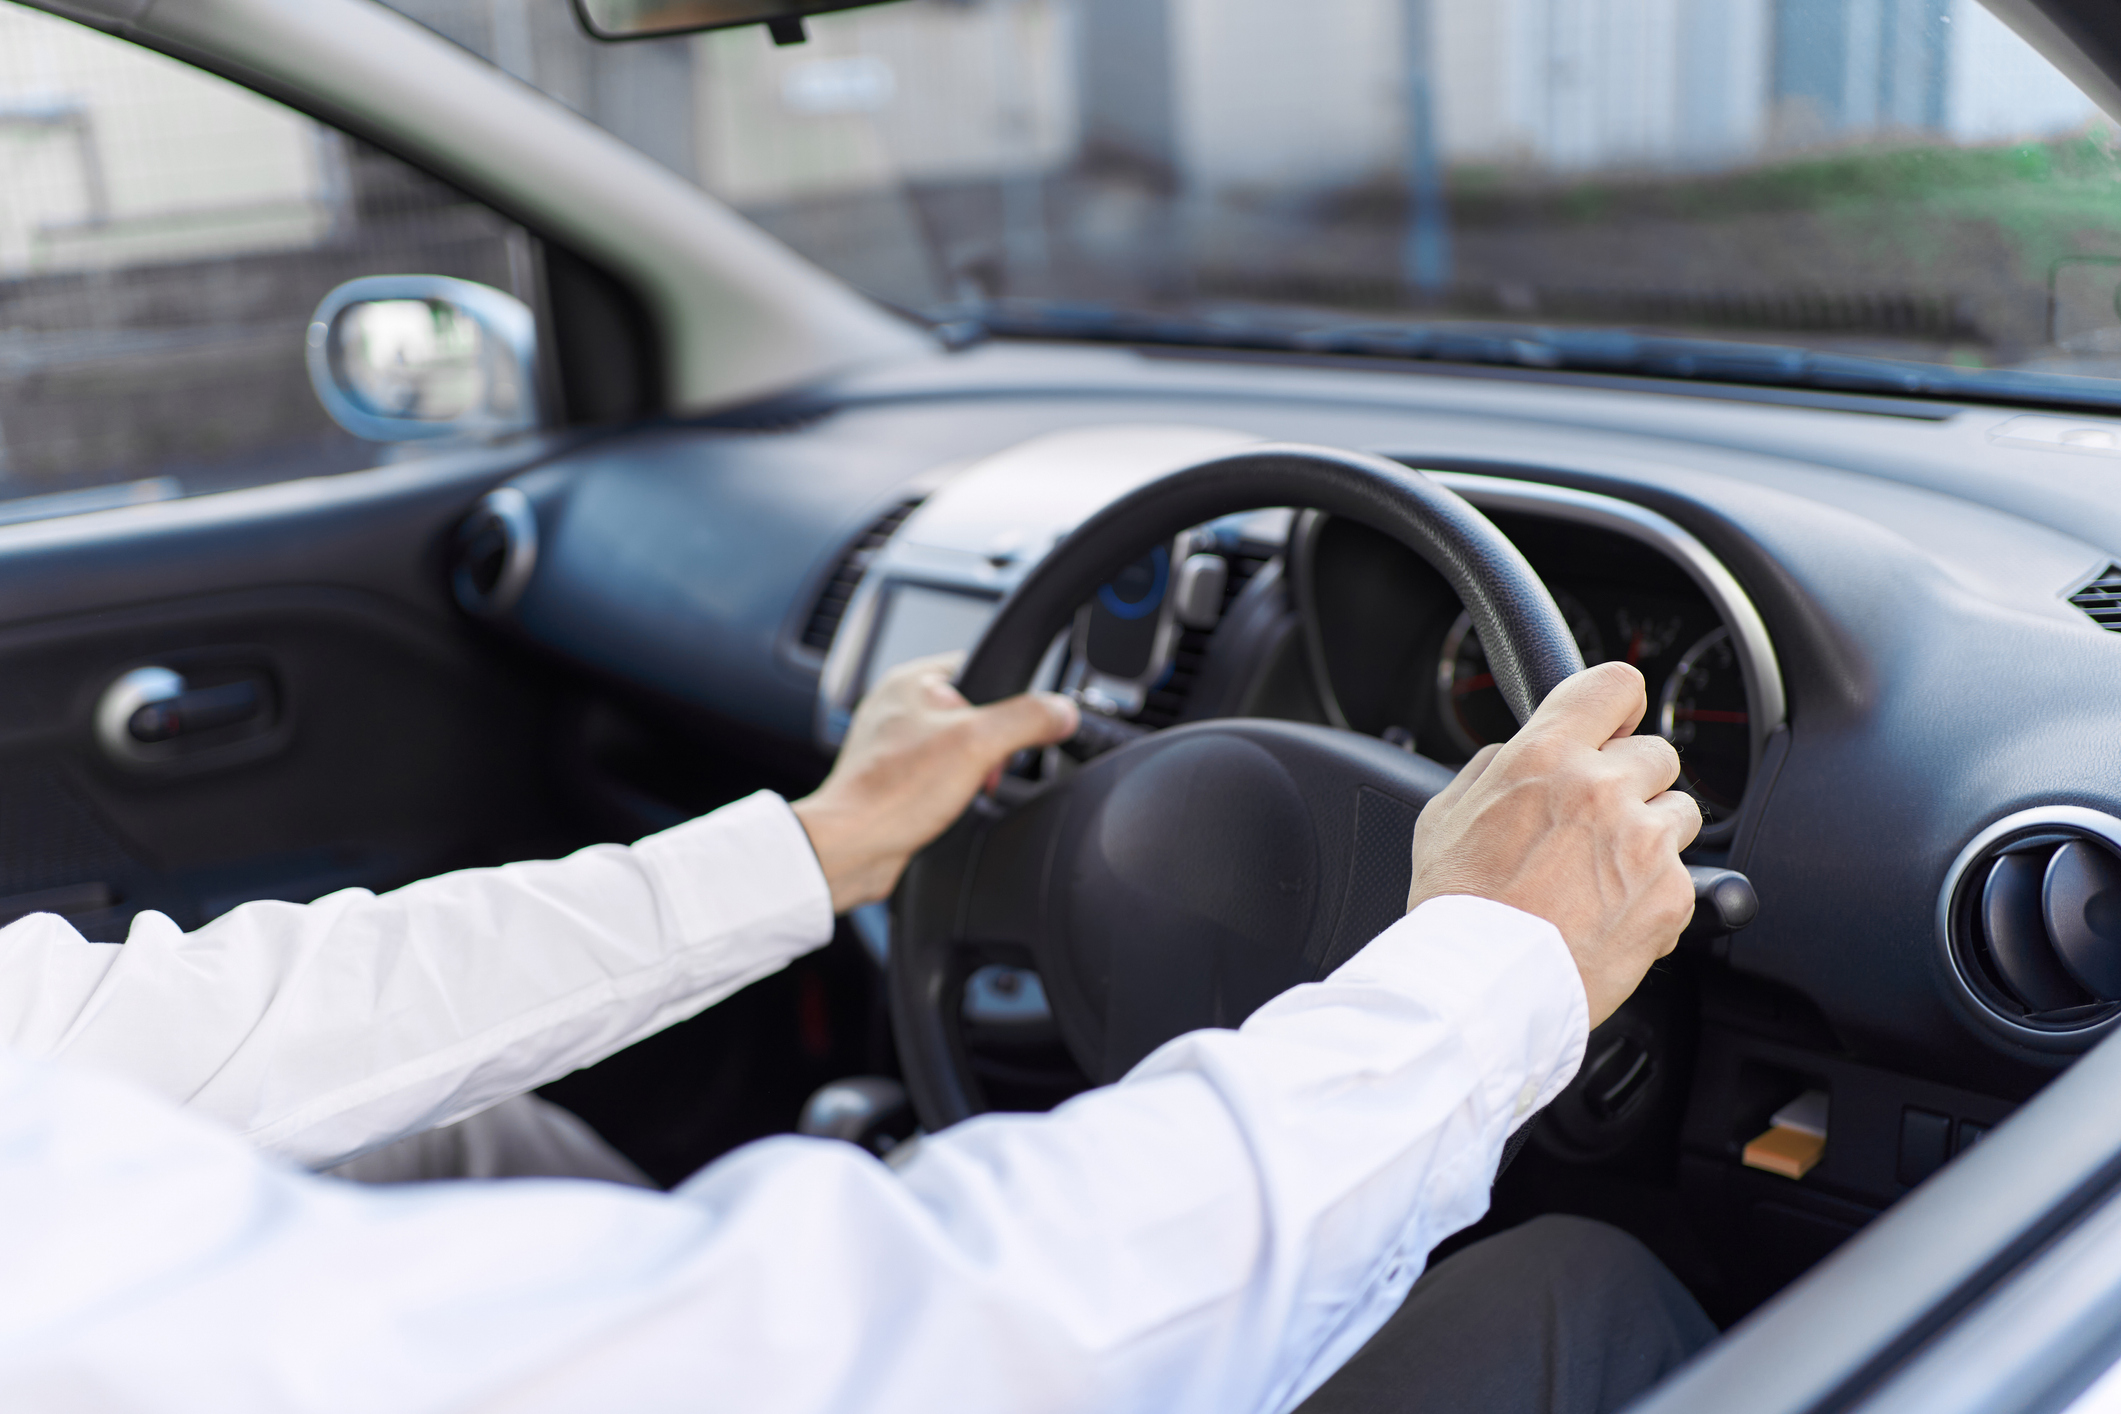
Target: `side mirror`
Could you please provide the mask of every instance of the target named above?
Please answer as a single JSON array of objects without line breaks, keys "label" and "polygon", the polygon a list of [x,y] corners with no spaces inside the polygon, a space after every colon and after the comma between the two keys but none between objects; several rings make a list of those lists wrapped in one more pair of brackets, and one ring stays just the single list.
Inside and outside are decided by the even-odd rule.
[{"label": "side mirror", "polygon": [[339,285],[318,306],[307,334],[307,364],[313,386],[326,411],[344,428],[365,440],[489,439],[536,428],[540,421],[537,393],[535,320],[530,310],[512,296],[480,284],[436,275],[369,276]]}]

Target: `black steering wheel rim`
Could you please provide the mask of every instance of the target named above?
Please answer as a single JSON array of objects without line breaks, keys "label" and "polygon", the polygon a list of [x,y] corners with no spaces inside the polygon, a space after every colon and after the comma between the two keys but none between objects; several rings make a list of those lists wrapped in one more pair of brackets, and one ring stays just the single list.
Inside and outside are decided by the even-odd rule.
[{"label": "black steering wheel rim", "polygon": [[[1270,444],[1216,457],[1169,473],[1116,500],[1088,518],[1039,564],[1000,609],[959,675],[959,688],[974,704],[995,701],[1028,687],[1049,645],[1086,600],[1154,543],[1222,516],[1267,506],[1294,505],[1349,517],[1400,540],[1436,569],[1459,596],[1478,631],[1498,686],[1520,721],[1583,663],[1572,633],[1544,585],[1514,545],[1479,511],[1427,475],[1380,456],[1328,448]],[[982,868],[1014,849],[1046,852],[1012,865],[1033,892],[1010,895],[1016,912],[1049,911],[1055,854],[1084,830],[1061,789],[1011,815],[985,799],[912,862],[896,896],[888,992],[901,1063],[917,1112],[931,1132],[983,1109],[955,1017],[966,975],[985,961],[1023,959],[988,936],[1012,931],[982,899]],[[1116,809],[1130,765],[1172,773],[1181,754],[1208,752],[1188,779],[1207,779],[1253,759],[1230,752],[1282,753],[1306,784],[1281,809],[1330,813],[1308,781],[1322,771],[1336,790],[1392,801],[1399,809],[1387,834],[1405,856],[1406,807],[1439,789],[1444,769],[1350,733],[1233,721],[1165,732],[1101,759],[1082,775],[1099,808]],[[1082,1038],[1104,1030],[1082,1014],[1081,989],[1048,984],[1064,1037],[1095,1079]],[[1357,847],[1356,837],[1321,818],[1319,825],[1342,854]],[[1320,972],[1337,960],[1315,940],[1306,947],[1307,965]],[[1067,969],[1041,940],[1040,957]]]},{"label": "black steering wheel rim", "polygon": [[1554,686],[1583,667],[1580,650],[1547,589],[1514,545],[1477,509],[1426,474],[1374,454],[1289,444],[1270,444],[1220,456],[1170,473],[1123,496],[1087,519],[1040,563],[1001,608],[959,675],[958,688],[976,705],[998,700],[1028,686],[1047,647],[1089,593],[1140,556],[1144,546],[1220,517],[1265,506],[1294,504],[1350,518],[1401,540],[1441,573],[1469,612],[1503,697],[1522,722]]}]

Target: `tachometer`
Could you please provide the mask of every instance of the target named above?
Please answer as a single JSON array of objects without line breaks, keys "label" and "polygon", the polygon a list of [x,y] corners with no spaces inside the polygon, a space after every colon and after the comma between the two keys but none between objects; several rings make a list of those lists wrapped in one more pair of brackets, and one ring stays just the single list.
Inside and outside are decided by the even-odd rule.
[{"label": "tachometer", "polygon": [[1690,645],[1665,681],[1659,700],[1657,730],[1679,749],[1685,786],[1709,809],[1712,819],[1724,819],[1736,809],[1749,776],[1752,738],[1745,681],[1727,628],[1717,628]]},{"label": "tachometer", "polygon": [[[1496,684],[1469,614],[1462,611],[1445,636],[1438,666],[1438,714],[1451,740],[1468,755],[1489,743],[1507,740],[1516,730],[1518,724]],[[1579,601],[1565,593],[1556,593],[1554,597],[1588,666],[1605,660],[1603,642],[1594,619]]]}]

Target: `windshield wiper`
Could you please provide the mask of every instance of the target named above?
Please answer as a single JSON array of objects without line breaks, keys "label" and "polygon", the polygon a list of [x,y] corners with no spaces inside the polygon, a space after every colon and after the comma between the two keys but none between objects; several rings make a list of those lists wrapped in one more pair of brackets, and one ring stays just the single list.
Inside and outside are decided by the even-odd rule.
[{"label": "windshield wiper", "polygon": [[1363,357],[1809,389],[1864,395],[2121,411],[2121,380],[2005,369],[1975,369],[1748,342],[1637,333],[1622,329],[1577,329],[1489,323],[1383,323],[1306,325],[1240,317],[1155,313],[1090,305],[1015,299],[952,310],[947,323],[976,326],[992,337],[1073,339],[1134,345]]}]

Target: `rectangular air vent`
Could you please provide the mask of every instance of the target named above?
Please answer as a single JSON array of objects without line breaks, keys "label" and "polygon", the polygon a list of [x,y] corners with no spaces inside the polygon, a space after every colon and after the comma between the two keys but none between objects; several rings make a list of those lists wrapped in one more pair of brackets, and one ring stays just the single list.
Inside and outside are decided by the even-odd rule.
[{"label": "rectangular air vent", "polygon": [[2069,597],[2070,602],[2107,631],[2121,632],[2121,565],[2110,565],[2101,575]]},{"label": "rectangular air vent", "polygon": [[899,502],[875,521],[846,550],[816,601],[801,638],[804,646],[823,653],[829,650],[848,605],[870,562],[906,519],[922,502],[922,497],[909,497]]}]

